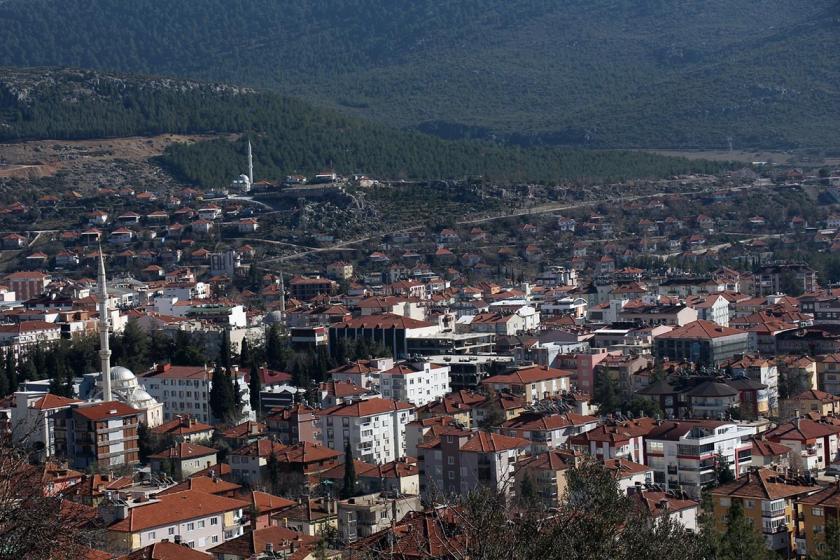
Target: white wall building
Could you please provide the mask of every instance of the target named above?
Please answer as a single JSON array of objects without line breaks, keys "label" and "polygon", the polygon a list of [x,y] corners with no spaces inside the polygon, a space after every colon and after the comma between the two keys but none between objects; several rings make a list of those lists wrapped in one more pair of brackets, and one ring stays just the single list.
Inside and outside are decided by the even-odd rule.
[{"label": "white wall building", "polygon": [[353,401],[322,410],[319,414],[322,440],[325,446],[339,451],[344,449],[345,443],[349,439],[355,458],[370,463],[386,463],[405,456],[406,446],[405,436],[406,424],[415,419],[415,412],[410,404],[382,398],[372,398],[365,400]]},{"label": "white wall building", "polygon": [[670,490],[681,488],[693,497],[700,497],[701,487],[716,480],[716,463],[721,456],[736,476],[746,472],[751,464],[752,442],[750,438],[755,432],[755,428],[743,426],[735,422],[702,420],[685,420],[683,421],[664,421],[653,429],[646,438],[646,452],[648,464],[654,471],[654,482]]},{"label": "white wall building", "polygon": [[446,365],[435,364],[428,362],[415,362],[413,363],[400,363],[380,374],[380,392],[384,398],[408,402],[415,406],[421,406],[443,397],[450,392],[449,376],[450,368]]}]

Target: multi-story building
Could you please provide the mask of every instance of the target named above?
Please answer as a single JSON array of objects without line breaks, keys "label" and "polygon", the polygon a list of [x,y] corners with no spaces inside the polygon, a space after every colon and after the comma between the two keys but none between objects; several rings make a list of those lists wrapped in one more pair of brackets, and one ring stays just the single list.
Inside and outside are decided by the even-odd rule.
[{"label": "multi-story building", "polygon": [[41,295],[45,291],[51,280],[50,276],[41,272],[33,271],[21,271],[12,273],[6,277],[6,283],[15,294],[18,301],[26,301],[31,298]]},{"label": "multi-story building", "polygon": [[730,365],[733,376],[743,375],[766,386],[769,407],[771,413],[777,413],[779,392],[778,382],[779,376],[778,371],[778,367],[775,361],[753,356],[745,356]]},{"label": "multi-story building", "polygon": [[415,406],[422,406],[428,403],[444,397],[450,392],[449,377],[449,366],[436,364],[426,361],[400,363],[380,373],[380,392],[384,398],[407,402]]},{"label": "multi-story building", "polygon": [[605,469],[613,474],[618,484],[618,487],[621,492],[627,494],[631,492],[631,489],[645,487],[653,483],[653,469],[649,466],[624,459],[608,459],[601,462]]},{"label": "multi-story building", "polygon": [[499,429],[500,434],[527,439],[530,443],[530,450],[532,454],[537,454],[547,450],[560,448],[565,446],[570,437],[596,428],[599,419],[591,416],[584,416],[573,413],[555,414],[545,414],[537,412],[527,412],[517,417],[504,422]]},{"label": "multi-story building", "polygon": [[656,422],[650,418],[643,417],[637,419],[624,421],[610,420],[592,430],[573,436],[569,440],[572,449],[576,450],[602,461],[613,459],[626,459],[638,463],[645,464],[645,438],[656,426]]},{"label": "multi-story building", "polygon": [[8,324],[0,324],[0,346],[11,349],[17,363],[27,356],[30,351],[37,346],[44,348],[57,343],[62,337],[62,328],[61,324],[35,320],[26,320],[18,323]]},{"label": "multi-story building", "polygon": [[[206,366],[173,366],[169,364],[162,364],[138,376],[138,381],[153,398],[164,406],[164,420],[171,420],[180,415],[189,414],[204,423],[210,423],[214,420],[209,404],[209,398],[212,387],[212,371]],[[256,417],[249,404],[250,389],[243,376],[234,371],[242,405],[242,418],[253,420]]]},{"label": "multi-story building", "polygon": [[448,428],[441,431],[440,435],[417,446],[421,471],[421,491],[427,500],[439,495],[446,496],[466,495],[477,487],[484,486],[509,495],[513,493],[515,484],[514,476],[514,467],[518,459],[523,456],[529,444],[528,440],[481,431],[473,432],[455,428]]},{"label": "multi-story building", "polygon": [[746,354],[748,347],[749,333],[737,329],[721,326],[711,322],[699,320],[659,335],[654,340],[656,357],[662,359],[667,358],[673,361],[689,361],[693,363],[708,366],[716,366],[736,356]]},{"label": "multi-story building", "polygon": [[719,530],[725,530],[728,514],[734,502],[740,502],[745,516],[751,520],[751,525],[762,534],[768,549],[790,557],[794,547],[795,528],[799,525],[795,512],[795,501],[819,490],[820,486],[810,485],[803,485],[800,481],[787,479],[780,473],[773,470],[763,468],[753,471],[749,470],[735,481],[710,490],[715,524]]},{"label": "multi-story building", "polygon": [[66,410],[73,404],[80,401],[47,393],[27,391],[19,391],[14,394],[14,406],[10,406],[10,428],[14,441],[28,448],[41,449],[45,458],[56,454],[55,430],[56,417],[63,417]]},{"label": "multi-story building", "polygon": [[779,425],[763,435],[769,441],[779,443],[791,449],[790,460],[791,468],[800,471],[822,472],[831,464],[837,460],[840,449],[840,427],[830,423],[816,422],[807,418],[796,417],[791,421]]},{"label": "multi-story building", "polygon": [[106,469],[139,463],[139,450],[137,426],[142,412],[118,401],[74,403],[54,418],[55,440],[56,454],[67,458],[75,468],[93,468]]},{"label": "multi-story building", "polygon": [[523,457],[518,460],[515,467],[515,486],[517,495],[521,495],[522,485],[526,480],[531,483],[537,499],[547,507],[559,507],[567,486],[566,473],[568,469],[580,464],[583,457],[580,453],[573,452],[566,450],[549,450],[539,453]]},{"label": "multi-story building", "polygon": [[830,545],[826,543],[827,538],[826,529],[829,523],[840,522],[840,487],[836,484],[830,484],[798,498],[795,504],[795,513],[792,518],[799,520],[796,524],[796,553],[800,558],[819,553],[825,553]]},{"label": "multi-story building", "polygon": [[317,443],[321,441],[320,426],[316,410],[304,404],[299,403],[289,407],[273,409],[265,418],[268,429],[271,433],[276,435],[278,441],[288,445],[303,442]]},{"label": "multi-story building", "polygon": [[771,295],[779,293],[794,292],[789,295],[798,295],[802,293],[810,293],[816,291],[817,285],[816,271],[803,264],[775,264],[762,267],[756,275],[756,295],[762,296]]},{"label": "multi-story building", "polygon": [[715,481],[719,462],[723,462],[737,475],[746,472],[751,463],[752,442],[750,438],[756,429],[742,426],[734,422],[705,420],[660,421],[646,437],[646,462],[654,471],[654,482],[663,486],[668,490],[683,490],[693,497],[699,497],[702,488]]},{"label": "multi-story building", "polygon": [[410,512],[423,510],[420,496],[396,496],[378,493],[358,496],[338,502],[338,524],[339,534],[343,542],[350,543],[388,529]]},{"label": "multi-story building", "polygon": [[332,449],[344,450],[345,442],[349,441],[355,457],[370,463],[386,463],[405,456],[406,446],[405,435],[406,425],[416,417],[413,407],[408,403],[379,398],[370,399],[347,402],[320,411],[321,436],[323,444]]},{"label": "multi-story building", "polygon": [[792,419],[798,417],[800,413],[807,415],[813,413],[819,416],[824,416],[833,415],[840,416],[840,397],[826,392],[813,389],[809,389],[785,399],[780,399],[780,410],[779,417],[784,420]]},{"label": "multi-story building", "polygon": [[289,283],[289,289],[291,297],[305,301],[311,299],[320,294],[334,295],[337,291],[339,285],[334,281],[327,278],[310,278],[295,276]]},{"label": "multi-story building", "polygon": [[178,493],[162,495],[154,500],[131,507],[121,504],[116,504],[105,510],[117,520],[107,527],[108,549],[118,553],[128,553],[162,541],[179,542],[197,550],[205,550],[241,535],[247,503],[239,500],[194,490],[188,490]]},{"label": "multi-story building", "polygon": [[643,511],[647,512],[653,520],[669,518],[671,522],[680,525],[689,532],[697,532],[699,528],[698,522],[700,510],[700,501],[685,499],[674,493],[665,492],[634,487],[628,490],[630,497],[640,505]]},{"label": "multi-story building", "polygon": [[497,391],[505,391],[517,396],[523,397],[526,403],[531,403],[561,395],[570,390],[570,382],[571,372],[544,366],[525,366],[508,373],[490,377],[482,381],[482,385],[491,387]]},{"label": "multi-story building", "polygon": [[421,337],[425,335],[437,335],[442,330],[438,324],[423,321],[390,313],[384,313],[352,318],[329,326],[329,341],[330,347],[335,347],[343,341],[353,343],[358,340],[365,340],[372,344],[382,343],[395,358],[406,358],[409,353],[408,339],[414,337]]},{"label": "multi-story building", "polygon": [[177,480],[183,480],[200,471],[211,468],[217,464],[217,449],[185,442],[180,442],[167,449],[149,456],[153,472],[165,472]]}]

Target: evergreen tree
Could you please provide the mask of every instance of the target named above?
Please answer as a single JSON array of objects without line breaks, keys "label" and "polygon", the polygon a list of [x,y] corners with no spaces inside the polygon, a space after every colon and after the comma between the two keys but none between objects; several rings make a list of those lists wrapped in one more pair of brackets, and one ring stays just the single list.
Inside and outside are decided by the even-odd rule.
[{"label": "evergreen tree", "polygon": [[357,491],[357,481],[353,453],[349,438],[345,443],[344,473],[343,484],[340,494],[341,499],[347,499],[355,496]]},{"label": "evergreen tree", "polygon": [[257,413],[258,417],[261,416],[260,403],[261,381],[259,371],[259,369],[256,364],[252,364],[250,368],[249,375],[250,404],[252,409]]},{"label": "evergreen tree", "polygon": [[766,560],[768,556],[764,541],[758,529],[753,526],[751,519],[745,516],[740,500],[733,500],[727,516],[726,530],[715,545],[716,553],[714,557],[717,560]]},{"label": "evergreen tree", "polygon": [[22,383],[26,381],[36,380],[39,379],[37,375],[37,371],[33,361],[31,358],[26,358],[19,364],[17,376],[18,383]]},{"label": "evergreen tree", "polygon": [[222,334],[222,339],[220,345],[220,351],[219,362],[225,370],[230,371],[232,366],[231,347],[230,332],[226,327]]},{"label": "evergreen tree", "polygon": [[6,373],[5,360],[0,359],[0,397],[3,397],[11,393],[10,389],[10,385],[8,377]]},{"label": "evergreen tree", "polygon": [[212,376],[212,386],[209,399],[211,412],[218,421],[225,422],[231,422],[235,417],[235,398],[229,376],[225,374],[221,366],[217,366],[214,370]]},{"label": "evergreen tree", "polygon": [[526,471],[523,473],[519,489],[518,496],[520,503],[527,506],[533,504],[537,497],[537,494],[533,479],[530,473]]},{"label": "evergreen tree", "polygon": [[176,335],[175,340],[172,361],[173,365],[186,366],[196,366],[206,364],[207,360],[202,350],[194,345],[192,338],[189,333],[179,330]]},{"label": "evergreen tree", "polygon": [[9,392],[14,392],[18,390],[19,384],[19,379],[13,350],[9,348],[5,357],[5,369],[9,387]]},{"label": "evergreen tree", "polygon": [[285,342],[282,338],[279,326],[273,323],[269,329],[266,338],[265,350],[268,367],[275,370],[282,370],[286,368],[286,359],[287,355]]},{"label": "evergreen tree", "polygon": [[599,405],[599,410],[601,414],[611,413],[620,410],[622,404],[615,381],[612,380],[606,372],[601,371],[597,371],[595,377],[595,385],[593,393],[593,401]]},{"label": "evergreen tree", "polygon": [[716,479],[718,485],[723,485],[734,481],[736,478],[731,469],[729,464],[726,459],[722,454],[718,453],[716,456],[715,465]]},{"label": "evergreen tree", "polygon": [[131,319],[127,323],[122,335],[121,345],[123,350],[123,355],[119,361],[123,366],[136,373],[144,371],[149,365],[149,338],[145,331],[139,327],[138,323],[135,319]]},{"label": "evergreen tree", "polygon": [[[826,522],[825,527],[825,539],[824,543],[819,543],[814,551],[808,550],[808,560],[840,560],[840,521],[835,513],[831,513]],[[827,515],[829,510],[826,510]]]},{"label": "evergreen tree", "polygon": [[490,430],[501,425],[505,420],[505,414],[500,402],[500,398],[498,394],[492,386],[488,385],[486,389],[486,399],[485,404],[481,407],[483,411],[483,416],[479,424],[480,429]]},{"label": "evergreen tree", "polygon": [[271,494],[277,494],[280,481],[280,477],[279,462],[272,446],[272,450],[267,460],[266,467],[267,476],[269,483]]},{"label": "evergreen tree", "polygon": [[250,350],[250,346],[247,338],[244,338],[242,342],[241,347],[239,358],[239,363],[240,367],[245,368],[250,368],[252,365],[252,358]]}]

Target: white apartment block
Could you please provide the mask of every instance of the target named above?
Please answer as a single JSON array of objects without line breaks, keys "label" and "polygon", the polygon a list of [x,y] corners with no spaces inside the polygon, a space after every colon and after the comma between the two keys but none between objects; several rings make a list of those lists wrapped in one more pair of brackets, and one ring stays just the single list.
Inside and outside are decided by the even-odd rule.
[{"label": "white apartment block", "polygon": [[682,489],[695,498],[699,497],[703,486],[716,480],[716,464],[720,456],[727,463],[735,476],[745,473],[751,465],[752,443],[751,436],[755,434],[755,428],[741,425],[735,422],[703,420],[664,421],[652,429],[646,438],[647,463],[654,471],[654,482],[663,486],[668,490]]},{"label": "white apartment block", "polygon": [[427,362],[397,364],[392,368],[382,372],[380,376],[380,392],[384,398],[407,402],[418,407],[441,398],[450,392],[449,366],[434,364]]},{"label": "white apartment block", "polygon": [[340,451],[344,449],[345,443],[349,439],[355,458],[370,463],[388,463],[406,455],[405,426],[415,418],[414,408],[410,404],[382,398],[372,398],[365,400],[356,400],[325,409],[319,412],[322,442],[327,447]]},{"label": "white apartment block", "polygon": [[[207,366],[172,366],[168,364],[163,364],[137,377],[138,381],[151,396],[164,407],[164,421],[171,420],[182,414],[190,414],[199,421],[205,423],[212,423],[213,419],[209,403],[210,392],[212,388],[212,372]],[[250,388],[241,374],[237,379],[243,407],[241,420],[255,420],[255,415],[249,404]]]}]

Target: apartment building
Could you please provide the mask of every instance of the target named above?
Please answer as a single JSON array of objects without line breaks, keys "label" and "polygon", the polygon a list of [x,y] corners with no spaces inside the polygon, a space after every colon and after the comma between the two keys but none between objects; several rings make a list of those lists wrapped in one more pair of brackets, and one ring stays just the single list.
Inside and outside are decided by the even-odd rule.
[{"label": "apartment building", "polygon": [[532,486],[538,500],[547,507],[559,507],[567,487],[566,474],[567,470],[581,463],[583,457],[582,454],[566,450],[549,450],[539,453],[523,457],[518,460],[515,467],[515,488],[518,496],[521,492],[523,483],[527,480]]},{"label": "apartment building", "polygon": [[41,448],[45,458],[56,454],[55,430],[56,417],[63,418],[65,412],[71,405],[80,401],[42,392],[19,391],[14,394],[14,406],[10,406],[10,428],[14,441],[29,448]]},{"label": "apartment building", "polygon": [[202,551],[237,537],[243,533],[244,515],[248,506],[247,502],[194,490],[188,490],[178,493],[163,495],[152,501],[133,506],[117,505],[112,508],[118,520],[107,527],[107,537],[110,550],[120,553],[128,553],[166,540],[185,544],[191,548]]},{"label": "apartment building", "polygon": [[51,280],[50,275],[35,271],[18,271],[7,276],[5,282],[16,295],[17,300],[22,302],[40,295],[45,291]]},{"label": "apartment building", "polygon": [[619,420],[609,419],[603,424],[591,430],[572,436],[569,440],[571,448],[586,454],[601,461],[612,459],[625,459],[638,463],[645,464],[645,438],[656,426],[656,422],[649,418],[644,417],[633,420]]},{"label": "apartment building", "polygon": [[514,467],[518,459],[524,455],[529,445],[528,441],[524,439],[480,431],[472,432],[456,428],[449,428],[441,431],[439,436],[418,445],[418,452],[421,469],[421,491],[426,499],[439,495],[447,496],[466,495],[477,487],[486,486],[510,496],[515,490]]},{"label": "apartment building", "polygon": [[660,335],[654,339],[656,357],[662,359],[667,358],[673,361],[686,361],[707,366],[716,366],[736,356],[745,354],[748,349],[749,332],[721,326],[709,321],[698,320]]},{"label": "apartment building", "polygon": [[153,472],[163,472],[169,474],[177,480],[183,480],[200,471],[211,468],[217,464],[217,449],[196,444],[181,442],[167,449],[149,456]]},{"label": "apartment building", "polygon": [[[138,381],[153,398],[164,406],[164,421],[171,420],[180,415],[188,414],[204,424],[214,422],[209,404],[209,397],[212,386],[212,371],[206,366],[174,366],[170,364],[161,364],[138,376]],[[245,419],[254,420],[255,416],[249,405],[250,390],[244,377],[236,372],[237,384],[243,404],[242,414]]]},{"label": "apartment building", "polygon": [[584,416],[573,413],[555,414],[545,414],[537,412],[527,412],[517,417],[504,422],[499,429],[500,434],[527,439],[530,443],[530,450],[532,454],[538,454],[548,450],[564,447],[568,441],[570,437],[596,428],[599,419],[591,416]]},{"label": "apartment building", "polygon": [[795,530],[798,524],[795,512],[795,501],[817,491],[821,487],[814,485],[806,485],[799,480],[786,478],[783,474],[770,469],[762,468],[754,471],[750,470],[734,481],[710,490],[715,524],[719,530],[725,530],[727,517],[730,509],[735,501],[740,502],[745,516],[752,521],[751,525],[761,531],[768,549],[783,554],[788,554],[794,550],[794,543]]},{"label": "apartment building", "polygon": [[794,518],[799,521],[796,525],[796,554],[800,557],[817,554],[822,554],[828,551],[826,528],[829,523],[840,521],[840,484],[834,483],[821,488],[817,488],[811,493],[799,497],[794,505],[795,509]]},{"label": "apartment building", "polygon": [[74,467],[83,469],[90,468],[106,469],[139,463],[139,451],[137,427],[142,412],[118,401],[75,403],[54,418],[55,442],[56,454],[68,458]]},{"label": "apartment building", "polygon": [[414,407],[409,403],[379,398],[346,402],[320,411],[321,437],[325,447],[343,451],[346,441],[350,442],[355,457],[370,463],[386,463],[405,456],[406,446],[405,435],[406,425],[415,419]]},{"label": "apartment building", "polygon": [[491,387],[497,391],[505,391],[517,396],[521,396],[528,404],[552,397],[561,395],[570,390],[570,382],[571,372],[544,366],[525,366],[506,374],[496,375],[483,380],[482,385]]},{"label": "apartment building", "polygon": [[767,440],[784,445],[791,449],[790,460],[790,467],[801,471],[822,472],[832,463],[837,460],[840,441],[840,427],[829,423],[816,422],[807,418],[797,417],[791,421],[781,424],[763,435]]},{"label": "apartment building", "polygon": [[415,406],[422,406],[428,403],[442,398],[450,392],[449,374],[450,366],[435,364],[426,361],[410,362],[397,364],[393,367],[380,373],[380,392],[384,398],[407,402]]},{"label": "apartment building", "polygon": [[647,435],[645,445],[647,463],[654,471],[654,482],[663,486],[668,490],[683,490],[693,497],[699,497],[702,487],[716,480],[716,470],[720,457],[737,476],[747,471],[751,463],[752,442],[750,438],[755,432],[754,428],[745,427],[734,422],[705,420],[660,421]]},{"label": "apartment building", "polygon": [[359,496],[338,502],[338,522],[339,534],[343,542],[350,543],[388,529],[410,512],[419,512],[424,510],[419,496],[397,496],[376,493]]}]

